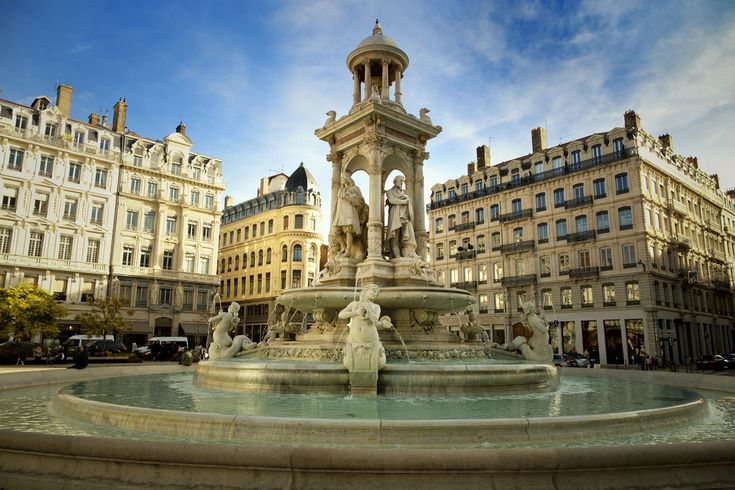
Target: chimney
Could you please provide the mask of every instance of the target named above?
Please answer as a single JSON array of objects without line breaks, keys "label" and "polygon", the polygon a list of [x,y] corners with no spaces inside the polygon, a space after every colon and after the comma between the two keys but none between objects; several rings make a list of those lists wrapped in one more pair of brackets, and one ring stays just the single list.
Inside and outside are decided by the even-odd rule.
[{"label": "chimney", "polygon": [[714,181],[717,189],[721,188],[720,187],[719,177],[718,174],[715,173],[710,176]]},{"label": "chimney", "polygon": [[102,125],[106,127],[108,127],[108,117],[107,115],[103,115],[102,118]]},{"label": "chimney", "polygon": [[127,109],[126,99],[120,98],[114,106],[113,111],[113,117],[112,130],[118,133],[124,133],[125,129]]},{"label": "chimney", "polygon": [[176,128],[176,132],[185,135],[186,129],[186,125],[182,122],[180,122],[178,126]]},{"label": "chimney", "polygon": [[547,143],[546,132],[545,128],[539,127],[532,129],[531,133],[532,145],[532,152],[534,153],[542,151],[547,148]]},{"label": "chimney", "polygon": [[726,196],[728,196],[731,200],[735,201],[735,188],[731,189],[730,189],[725,192]]},{"label": "chimney", "polygon": [[686,162],[688,163],[695,168],[698,168],[698,161],[697,157],[690,156],[686,158]]},{"label": "chimney", "polygon": [[95,113],[91,113],[88,117],[88,122],[93,125],[98,126],[100,122],[100,115]]},{"label": "chimney", "polygon": [[225,199],[224,204],[225,208],[228,208],[232,206],[233,204],[233,197],[228,195],[224,197],[226,198]]},{"label": "chimney", "polygon": [[669,134],[665,134],[658,137],[659,140],[664,149],[672,150],[672,140],[670,135]]},{"label": "chimney", "polygon": [[476,151],[477,157],[477,168],[478,170],[491,165],[490,153],[490,149],[488,145],[482,145],[477,147]]},{"label": "chimney", "polygon": [[477,167],[476,166],[475,162],[469,162],[467,165],[467,175],[470,176],[475,173]]},{"label": "chimney", "polygon": [[631,109],[624,113],[624,118],[625,130],[629,131],[640,128],[640,117],[635,111]]},{"label": "chimney", "polygon": [[65,84],[59,84],[57,87],[57,99],[56,104],[60,111],[67,116],[70,116],[70,112],[73,89],[72,87]]}]

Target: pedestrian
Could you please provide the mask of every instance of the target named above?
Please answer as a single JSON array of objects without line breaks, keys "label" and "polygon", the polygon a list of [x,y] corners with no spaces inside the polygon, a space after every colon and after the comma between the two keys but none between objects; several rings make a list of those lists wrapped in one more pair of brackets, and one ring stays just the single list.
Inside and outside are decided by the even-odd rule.
[{"label": "pedestrian", "polygon": [[42,349],[40,345],[36,345],[33,350],[33,354],[34,358],[36,364],[40,365],[43,354],[43,353]]},{"label": "pedestrian", "polygon": [[54,359],[51,346],[47,347],[45,364],[49,365],[53,363],[53,359]]},{"label": "pedestrian", "polygon": [[76,369],[83,369],[87,367],[89,363],[89,355],[87,351],[82,344],[77,352],[74,357],[74,364],[71,366],[69,366],[69,369],[73,368]]}]

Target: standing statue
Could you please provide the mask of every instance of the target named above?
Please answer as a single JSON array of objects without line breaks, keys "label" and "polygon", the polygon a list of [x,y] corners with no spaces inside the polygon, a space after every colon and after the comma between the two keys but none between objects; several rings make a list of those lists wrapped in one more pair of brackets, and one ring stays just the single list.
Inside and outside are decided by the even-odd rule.
[{"label": "standing statue", "polygon": [[343,365],[350,373],[350,382],[353,392],[360,391],[376,392],[377,388],[378,371],[386,365],[386,356],[384,348],[379,338],[378,329],[392,329],[391,319],[387,316],[380,317],[381,307],[373,302],[378,295],[379,289],[377,285],[372,284],[367,286],[361,291],[359,300],[353,301],[337,315],[342,319],[349,319],[349,332],[344,352]]},{"label": "standing statue", "polygon": [[[239,313],[240,305],[236,302],[232,302],[228,308],[227,313],[220,310],[219,314],[208,319],[208,323],[213,331],[213,339],[209,348],[209,360],[216,360],[230,358],[255,348],[257,344],[253,342],[245,335],[237,335],[234,339],[230,337],[228,331],[235,328],[239,322]],[[215,326],[211,326],[214,322]]]},{"label": "standing statue", "polygon": [[178,312],[183,307],[183,303],[184,293],[183,288],[181,283],[179,282],[175,288],[174,293],[174,307]]},{"label": "standing statue", "polygon": [[365,252],[362,239],[366,227],[364,226],[367,220],[368,208],[360,190],[349,175],[344,174],[342,178],[333,219],[333,229],[335,233],[336,242],[343,248],[342,255],[346,257],[354,258],[359,260],[363,258]]},{"label": "standing statue", "polygon": [[415,252],[416,248],[416,240],[413,227],[413,211],[410,199],[403,187],[405,179],[403,176],[399,175],[393,179],[394,186],[390,189],[386,191],[386,203],[389,207],[388,218],[387,236],[393,258],[404,257],[417,257]]},{"label": "standing statue", "polygon": [[532,332],[531,338],[527,340],[524,336],[518,336],[510,343],[496,346],[509,351],[518,351],[526,360],[547,363],[551,363],[553,359],[553,348],[549,342],[549,330],[547,322],[540,315],[535,305],[532,301],[528,301],[523,304],[523,316],[522,321]]}]

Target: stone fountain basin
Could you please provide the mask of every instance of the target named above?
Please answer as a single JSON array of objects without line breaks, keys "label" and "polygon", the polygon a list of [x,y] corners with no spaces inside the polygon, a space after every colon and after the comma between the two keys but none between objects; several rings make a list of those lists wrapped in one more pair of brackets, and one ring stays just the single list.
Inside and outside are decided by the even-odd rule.
[{"label": "stone fountain basin", "polygon": [[[373,301],[386,310],[395,310],[402,309],[419,310],[423,309],[442,314],[463,312],[466,307],[474,303],[472,295],[467,291],[454,288],[405,286],[397,287],[381,287],[378,297]],[[360,289],[337,286],[318,286],[320,287],[285,290],[279,297],[279,303],[285,306],[293,308],[303,313],[310,313],[317,309],[343,309],[352,301],[356,299]]]}]

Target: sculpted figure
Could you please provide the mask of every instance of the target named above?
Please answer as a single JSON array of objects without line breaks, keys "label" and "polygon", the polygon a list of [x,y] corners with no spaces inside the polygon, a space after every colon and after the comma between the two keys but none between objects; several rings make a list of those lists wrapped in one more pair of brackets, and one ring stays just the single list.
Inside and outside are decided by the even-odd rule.
[{"label": "sculpted figure", "polygon": [[341,177],[341,184],[338,195],[333,222],[333,230],[337,232],[334,237],[336,242],[342,247],[342,256],[358,259],[364,258],[364,247],[362,241],[365,229],[364,223],[367,219],[367,206],[359,188],[348,174]]},{"label": "sculpted figure", "polygon": [[416,241],[413,226],[413,211],[410,199],[403,187],[405,179],[400,175],[395,177],[393,181],[394,185],[392,188],[386,191],[386,203],[389,207],[388,218],[387,237],[389,241],[392,257],[417,257],[415,252],[416,246]]},{"label": "sculpted figure", "polygon": [[432,125],[432,122],[428,114],[430,110],[426,108],[421,108],[419,112],[420,116],[419,118],[421,122],[431,125]]},{"label": "sculpted figure", "polygon": [[460,331],[464,334],[471,340],[480,333],[483,342],[485,342],[488,340],[488,336],[486,332],[484,327],[480,325],[474,312],[470,306],[466,311],[468,318],[468,322],[460,326]]},{"label": "sculpted figure", "polygon": [[337,315],[342,319],[349,319],[349,332],[345,349],[344,366],[351,371],[355,368],[355,363],[360,363],[361,359],[354,357],[376,355],[377,369],[384,367],[386,363],[386,355],[378,334],[378,329],[389,329],[393,326],[389,316],[380,317],[380,306],[372,301],[377,297],[379,290],[377,285],[372,284],[367,286],[361,291],[359,300],[353,301]]},{"label": "sculpted figure", "polygon": [[540,316],[536,307],[532,301],[527,301],[523,306],[523,322],[532,332],[532,337],[528,340],[522,336],[518,336],[511,342],[498,347],[511,351],[518,351],[527,360],[547,363],[551,363],[553,359],[553,349],[549,341],[549,330],[547,322]]},{"label": "sculpted figure", "polygon": [[209,349],[209,356],[210,360],[216,360],[234,357],[239,354],[255,348],[257,345],[244,335],[238,335],[234,339],[230,337],[228,331],[235,328],[239,322],[239,311],[240,307],[237,302],[232,302],[225,313],[222,311],[217,315],[208,319],[208,323],[213,331],[213,339]]},{"label": "sculpted figure", "polygon": [[326,113],[327,117],[328,116],[323,126],[323,127],[327,127],[331,125],[335,122],[336,118],[336,111],[332,110],[331,110]]}]

